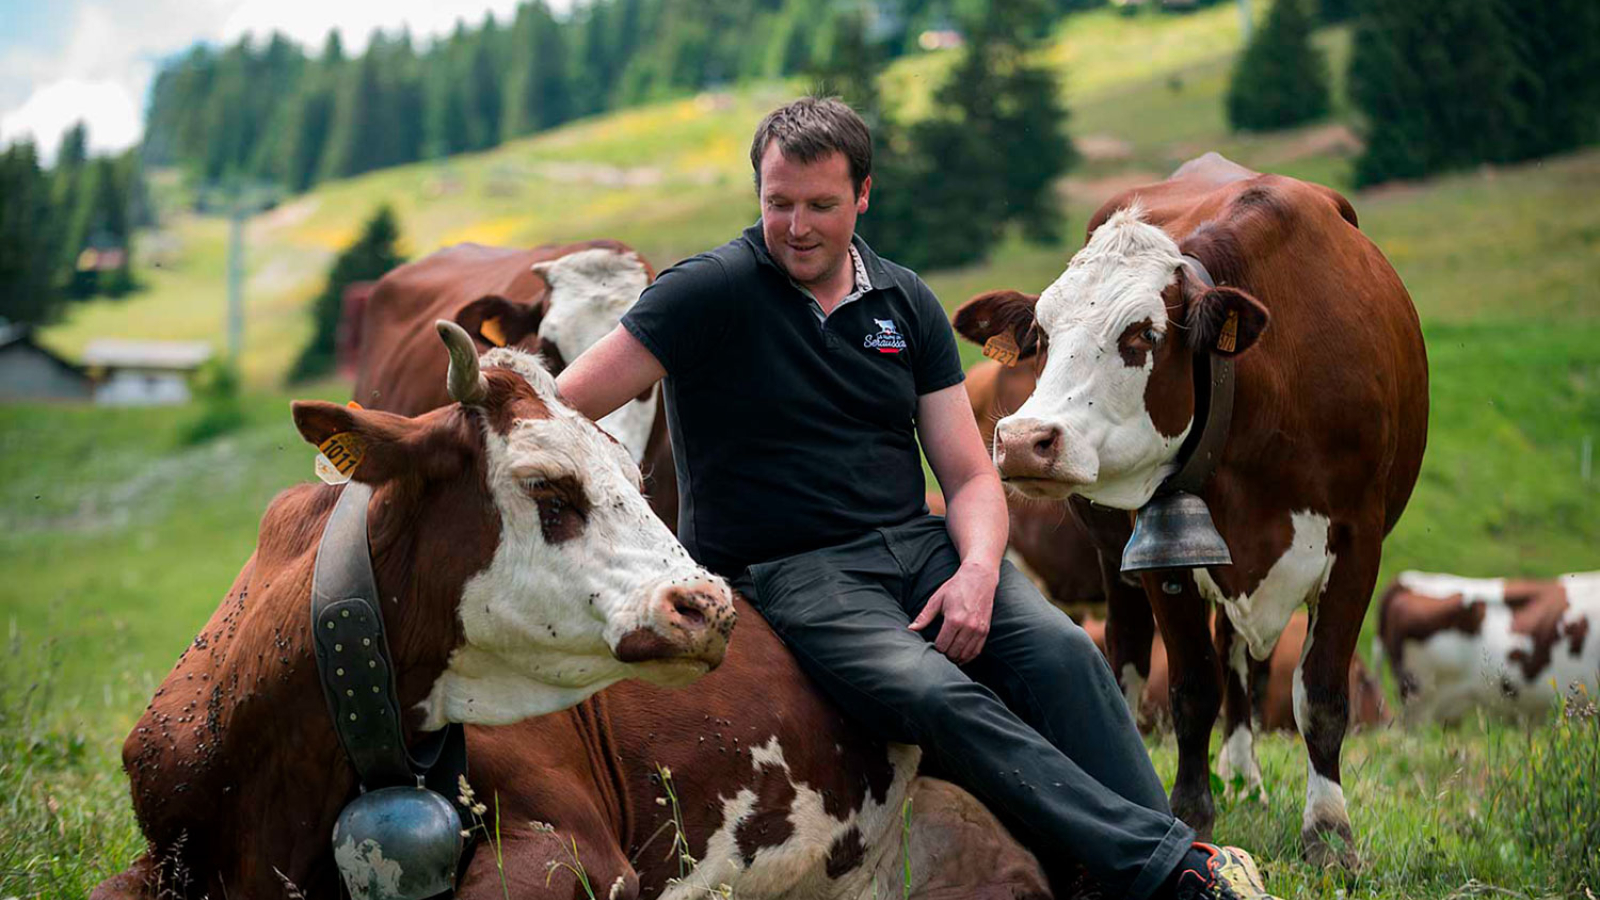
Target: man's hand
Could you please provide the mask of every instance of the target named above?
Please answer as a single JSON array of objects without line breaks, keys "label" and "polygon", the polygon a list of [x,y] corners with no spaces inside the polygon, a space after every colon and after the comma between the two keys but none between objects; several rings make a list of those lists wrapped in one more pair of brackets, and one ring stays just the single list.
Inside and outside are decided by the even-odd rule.
[{"label": "man's hand", "polygon": [[963,665],[977,657],[985,644],[990,625],[991,615],[998,574],[997,570],[985,570],[979,565],[963,564],[953,576],[933,594],[921,612],[909,626],[912,631],[921,631],[942,613],[943,619],[934,647],[958,665]]}]

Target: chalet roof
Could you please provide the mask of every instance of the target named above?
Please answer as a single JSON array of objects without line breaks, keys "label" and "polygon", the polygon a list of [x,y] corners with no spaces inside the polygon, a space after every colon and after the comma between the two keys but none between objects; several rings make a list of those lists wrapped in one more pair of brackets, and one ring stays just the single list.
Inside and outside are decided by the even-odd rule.
[{"label": "chalet roof", "polygon": [[83,354],[83,363],[88,366],[112,368],[130,368],[184,370],[194,369],[208,360],[213,354],[212,346],[204,342],[141,341],[116,339],[97,339],[88,344]]}]

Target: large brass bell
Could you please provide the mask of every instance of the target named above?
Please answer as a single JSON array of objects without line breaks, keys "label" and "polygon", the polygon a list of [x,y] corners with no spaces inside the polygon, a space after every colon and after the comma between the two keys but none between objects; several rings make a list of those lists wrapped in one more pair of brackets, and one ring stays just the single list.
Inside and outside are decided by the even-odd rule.
[{"label": "large brass bell", "polygon": [[1205,501],[1197,495],[1180,490],[1155,496],[1137,511],[1132,534],[1122,553],[1121,572],[1133,572],[1158,569],[1184,569],[1233,563],[1228,546],[1214,525]]}]

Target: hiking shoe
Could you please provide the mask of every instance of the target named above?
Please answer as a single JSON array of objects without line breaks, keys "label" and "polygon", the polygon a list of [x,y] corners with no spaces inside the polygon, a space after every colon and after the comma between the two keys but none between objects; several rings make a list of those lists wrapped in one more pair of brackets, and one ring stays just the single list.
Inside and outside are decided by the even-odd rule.
[{"label": "hiking shoe", "polygon": [[1199,869],[1187,865],[1179,874],[1176,893],[1178,900],[1278,900],[1267,893],[1255,862],[1247,852],[1237,847],[1223,847],[1197,842],[1192,847],[1205,857],[1203,866]]}]

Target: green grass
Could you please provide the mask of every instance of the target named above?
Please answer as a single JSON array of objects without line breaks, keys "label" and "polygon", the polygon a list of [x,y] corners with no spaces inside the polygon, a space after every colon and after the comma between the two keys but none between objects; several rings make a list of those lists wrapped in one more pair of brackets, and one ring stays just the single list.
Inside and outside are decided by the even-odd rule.
[{"label": "green grass", "polygon": [[[312,452],[293,430],[279,380],[310,331],[305,311],[334,252],[382,200],[395,204],[412,255],[460,240],[512,245],[608,236],[634,243],[658,266],[724,240],[755,217],[745,153],[754,122],[795,88],[769,84],[613,114],[468,157],[389,170],[326,186],[254,221],[249,231],[243,425],[192,447],[183,441],[202,409],[110,410],[56,406],[0,408],[0,615],[7,637],[0,671],[0,897],[78,897],[140,850],[118,757],[121,740],[158,680],[211,611],[252,549],[260,513],[277,490],[311,477]],[[1389,257],[1414,295],[1429,347],[1433,401],[1428,456],[1410,508],[1386,546],[1384,577],[1406,567],[1484,575],[1545,575],[1596,567],[1600,536],[1600,476],[1579,477],[1580,445],[1600,435],[1600,150],[1351,195],[1366,232]],[[1268,806],[1223,803],[1217,835],[1258,851],[1280,895],[1438,898],[1462,891],[1474,879],[1534,897],[1564,889],[1511,807],[1548,789],[1519,779],[1563,737],[1557,730],[1473,723],[1458,730],[1362,733],[1348,741],[1345,785],[1367,870],[1350,885],[1296,861],[1305,754],[1294,737],[1266,738],[1261,755],[1272,790]],[[1065,67],[1072,133],[1122,149],[1090,158],[1063,187],[1068,237],[1049,247],[1008,239],[981,265],[927,274],[948,308],[995,286],[1039,291],[1062,271],[1093,209],[1122,187],[1163,176],[1184,159],[1217,148],[1246,164],[1343,187],[1353,151],[1341,86],[1330,122],[1284,133],[1238,136],[1227,133],[1220,102],[1239,36],[1235,7],[1226,3],[1188,16],[1085,14],[1065,21],[1040,57]],[[225,223],[180,213],[162,237],[143,240],[145,294],[81,306],[45,339],[70,354],[102,335],[221,340]],[[912,116],[951,59],[937,54],[899,62],[886,77],[885,95]],[[1335,28],[1317,38],[1336,61],[1348,53],[1349,32]],[[1170,779],[1176,756],[1169,739],[1152,747],[1159,770]],[[328,381],[300,394],[342,400],[349,387]]]}]

